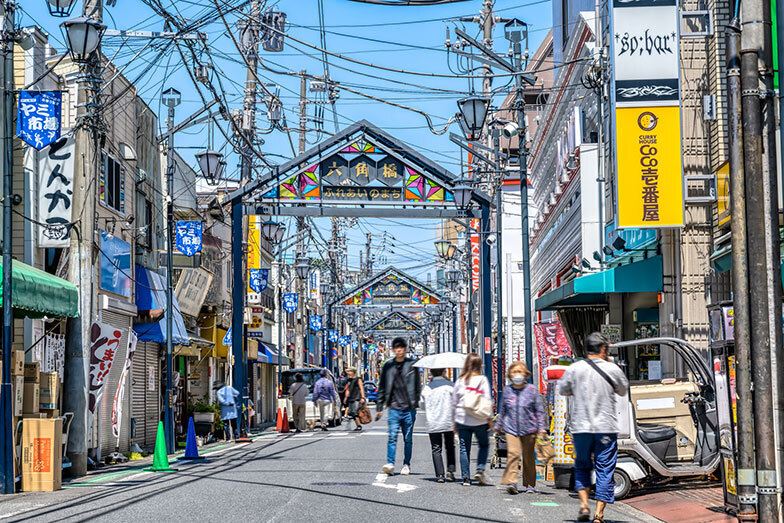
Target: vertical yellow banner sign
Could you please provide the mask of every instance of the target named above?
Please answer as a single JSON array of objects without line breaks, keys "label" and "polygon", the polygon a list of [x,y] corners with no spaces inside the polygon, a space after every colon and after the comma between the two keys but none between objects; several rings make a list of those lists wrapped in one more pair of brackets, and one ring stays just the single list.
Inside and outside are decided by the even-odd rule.
[{"label": "vertical yellow banner sign", "polygon": [[[249,215],[248,220],[248,243],[247,266],[248,270],[261,268],[261,220],[259,215]],[[247,292],[255,294],[253,290],[248,286]],[[250,277],[248,277],[246,281],[250,282]]]},{"label": "vertical yellow banner sign", "polygon": [[617,192],[618,204],[618,228],[631,228],[679,227],[684,225],[684,191],[682,171],[680,113],[680,107],[676,106],[616,107]]}]

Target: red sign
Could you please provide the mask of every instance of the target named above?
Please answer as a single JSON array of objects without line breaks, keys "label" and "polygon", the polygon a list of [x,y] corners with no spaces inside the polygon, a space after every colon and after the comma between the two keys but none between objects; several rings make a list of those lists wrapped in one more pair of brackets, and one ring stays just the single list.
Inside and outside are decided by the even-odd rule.
[{"label": "red sign", "polygon": [[485,354],[490,354],[491,352],[491,338],[489,337],[485,337],[484,340],[485,350]]},{"label": "red sign", "polygon": [[[480,238],[479,234],[470,234],[471,256],[472,288],[474,292],[479,290],[480,284]],[[478,230],[480,221],[477,219],[472,219],[470,222],[470,226],[472,230]]]},{"label": "red sign", "polygon": [[546,393],[546,370],[550,363],[552,358],[562,356],[571,356],[571,350],[560,322],[554,322],[552,323],[538,323],[534,325],[534,330],[538,352],[540,377],[539,382],[539,389],[540,393]]}]

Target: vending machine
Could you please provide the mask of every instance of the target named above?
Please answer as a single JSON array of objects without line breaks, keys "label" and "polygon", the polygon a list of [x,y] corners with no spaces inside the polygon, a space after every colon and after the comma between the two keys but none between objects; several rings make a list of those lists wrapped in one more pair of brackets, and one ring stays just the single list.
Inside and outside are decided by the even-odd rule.
[{"label": "vending machine", "polygon": [[734,311],[732,301],[717,304],[709,307],[711,356],[716,390],[716,404],[719,427],[719,440],[721,460],[721,472],[723,487],[725,509],[736,514],[738,506],[736,464],[737,460],[737,424],[734,340]]}]

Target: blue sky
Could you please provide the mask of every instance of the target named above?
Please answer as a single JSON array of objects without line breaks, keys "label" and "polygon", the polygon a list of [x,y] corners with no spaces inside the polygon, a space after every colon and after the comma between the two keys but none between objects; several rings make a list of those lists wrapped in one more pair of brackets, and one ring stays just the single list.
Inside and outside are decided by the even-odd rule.
[{"label": "blue sky", "polygon": [[[397,69],[448,74],[459,72],[453,54],[448,59],[444,46],[447,26],[454,42],[454,23],[445,19],[479,14],[482,0],[427,7],[391,7],[367,5],[346,0],[323,0],[327,50],[350,58]],[[456,100],[473,88],[465,78],[434,78],[390,72],[357,64],[335,57],[328,57],[332,79],[354,89],[427,112],[439,128],[456,112]],[[176,109],[178,122],[203,106],[200,97],[184,69],[179,54],[171,48],[162,53],[143,40],[124,41],[115,38],[104,41],[104,53],[127,67],[123,74],[136,81],[141,95],[160,116],[159,94],[172,85],[183,93],[183,103]],[[387,130],[454,173],[460,173],[461,152],[446,137],[433,135],[421,115],[342,91],[336,107],[340,129],[359,119],[366,119]],[[349,232],[349,267],[359,267],[359,249],[364,250],[365,233],[389,234],[385,249],[377,249],[377,259],[383,258],[423,279],[433,268],[427,266],[434,252],[435,222],[422,220],[396,221],[363,220]],[[223,21],[219,19],[205,28],[219,83],[231,107],[240,109],[245,77],[244,65],[232,40],[227,35]],[[520,18],[530,25],[529,47],[532,54],[551,27],[551,9],[549,0],[497,0],[494,7],[499,16]],[[320,46],[317,0],[283,0],[268,3],[287,14],[287,33],[312,45]],[[117,7],[107,7],[104,22],[112,29],[163,30],[162,19],[139,0],[117,0]],[[307,70],[309,74],[323,75],[322,53],[288,39],[283,53],[261,52],[261,58],[269,68],[279,71]],[[20,14],[23,25],[39,25],[52,35],[53,45],[63,49],[60,20],[49,15],[44,0],[24,0]],[[266,82],[279,85],[288,124],[296,127],[300,78],[274,74],[260,67],[258,75]],[[166,9],[187,19],[198,19],[209,8],[215,8],[215,0],[161,0]],[[265,142],[261,148],[275,164],[293,156],[287,135],[277,131],[262,136]],[[183,157],[190,158],[197,148],[209,145],[206,128],[195,128],[177,135],[177,144]],[[504,54],[508,49],[501,25],[494,30],[495,50]],[[334,132],[332,111],[324,110],[323,130]],[[221,133],[215,132],[213,147],[229,152]],[[237,175],[237,156],[228,157],[228,175]],[[325,238],[329,236],[329,219],[316,222]],[[309,146],[327,137],[322,133],[308,133]],[[470,23],[463,26],[470,35],[478,36],[478,24]],[[227,15],[227,21],[233,30],[238,16]],[[324,250],[315,243],[310,248],[312,256]],[[261,128],[267,125],[265,113],[256,122]],[[498,78],[493,87],[501,87],[507,80]],[[493,99],[497,105],[503,100],[503,92]],[[315,117],[312,105],[308,116]],[[291,134],[296,148],[297,135]],[[82,8],[79,1],[74,15]],[[482,88],[478,79],[473,87]],[[383,242],[374,238],[374,246]],[[454,125],[450,130],[460,132]]]}]

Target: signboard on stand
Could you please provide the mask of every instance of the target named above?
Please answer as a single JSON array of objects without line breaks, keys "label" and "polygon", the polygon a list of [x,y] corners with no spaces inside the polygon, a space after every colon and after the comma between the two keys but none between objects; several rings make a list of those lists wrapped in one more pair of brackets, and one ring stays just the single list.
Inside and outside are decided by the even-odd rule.
[{"label": "signboard on stand", "polygon": [[536,323],[534,326],[534,332],[538,351],[539,371],[539,392],[543,394],[546,392],[546,370],[552,359],[561,356],[571,356],[571,350],[560,322],[553,322],[551,323]]}]

